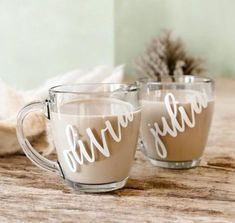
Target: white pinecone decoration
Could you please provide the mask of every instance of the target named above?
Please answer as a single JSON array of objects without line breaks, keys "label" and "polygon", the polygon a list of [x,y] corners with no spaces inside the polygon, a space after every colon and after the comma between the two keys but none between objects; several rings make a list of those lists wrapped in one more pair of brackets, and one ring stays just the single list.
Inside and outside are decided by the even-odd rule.
[{"label": "white pinecone decoration", "polygon": [[135,69],[139,75],[146,76],[152,78],[156,78],[158,79],[165,76],[171,76],[176,75],[174,76],[185,75],[200,75],[206,71],[203,65],[203,60],[194,57],[188,54],[185,49],[184,45],[180,38],[173,40],[171,37],[171,31],[164,31],[158,38],[158,36],[153,39],[147,44],[144,54],[136,61],[135,65]]}]

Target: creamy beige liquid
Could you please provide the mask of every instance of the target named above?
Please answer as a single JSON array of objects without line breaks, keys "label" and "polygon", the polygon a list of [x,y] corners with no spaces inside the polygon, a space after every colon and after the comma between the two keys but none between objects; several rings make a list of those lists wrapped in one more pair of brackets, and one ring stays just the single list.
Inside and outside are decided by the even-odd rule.
[{"label": "creamy beige liquid", "polygon": [[[100,184],[120,181],[128,177],[136,149],[140,120],[140,111],[135,111],[131,104],[114,99],[88,99],[67,103],[60,107],[58,112],[52,112],[52,127],[54,140],[57,151],[59,161],[65,176],[65,178],[76,182],[88,184]],[[127,127],[121,127],[121,141],[117,142],[113,139],[108,131],[105,132],[105,139],[110,152],[110,157],[105,157],[99,150],[95,149],[95,162],[89,162],[85,159],[84,164],[80,165],[76,162],[77,168],[76,172],[72,172],[65,159],[63,151],[69,148],[68,140],[65,133],[66,126],[69,124],[75,126],[78,131],[78,136],[84,144],[89,155],[91,155],[90,144],[90,139],[86,133],[87,127],[91,129],[100,145],[103,145],[101,133],[101,130],[106,128],[105,121],[109,121],[116,133],[118,132],[118,117],[126,112],[129,112],[133,114],[133,121],[128,123]],[[80,155],[79,146],[76,149],[78,155]]]},{"label": "creamy beige liquid", "polygon": [[[214,100],[209,100],[206,108],[203,108],[200,114],[195,114],[195,127],[191,128],[187,124],[184,132],[178,132],[176,137],[174,137],[169,134],[160,137],[166,148],[167,152],[167,157],[163,159],[158,155],[156,150],[155,141],[153,134],[151,134],[150,129],[154,127],[154,123],[158,123],[161,130],[163,128],[162,121],[162,117],[165,117],[170,127],[172,127],[169,115],[166,109],[166,107],[163,101],[163,97],[165,94],[158,93],[158,94],[148,96],[146,99],[141,100],[142,109],[141,122],[141,134],[145,149],[146,155],[151,158],[156,160],[175,161],[189,161],[197,159],[201,157],[206,145],[213,112],[214,104]],[[175,91],[174,94],[179,102],[176,107],[182,106],[191,120],[192,117],[191,112],[190,96],[190,92],[178,91],[180,92]],[[176,116],[179,123],[181,118],[179,111]]]}]

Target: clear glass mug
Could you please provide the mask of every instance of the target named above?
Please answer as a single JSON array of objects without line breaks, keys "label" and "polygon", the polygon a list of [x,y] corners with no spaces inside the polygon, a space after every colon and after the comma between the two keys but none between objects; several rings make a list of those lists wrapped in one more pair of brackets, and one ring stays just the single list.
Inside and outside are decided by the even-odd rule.
[{"label": "clear glass mug", "polygon": [[[138,98],[138,90],[135,85],[121,84],[81,84],[79,85],[65,85],[53,87],[49,91],[49,96],[47,100],[43,102],[33,102],[25,106],[19,113],[17,119],[17,137],[22,148],[27,157],[35,164],[41,168],[55,172],[63,177],[66,182],[75,189],[86,192],[102,192],[114,190],[121,188],[126,184],[136,149],[139,134],[140,116],[140,108]],[[58,161],[52,161],[44,157],[33,148],[25,137],[23,130],[23,125],[25,117],[32,112],[40,112],[44,114],[49,121],[53,140],[56,150]]]},{"label": "clear glass mug", "polygon": [[206,145],[212,118],[215,98],[214,93],[214,83],[212,79],[187,75],[185,76],[176,76],[161,78],[161,82],[156,81],[148,78],[142,78],[137,82],[140,87],[140,103],[142,108],[140,133],[141,137],[141,144],[140,148],[150,161],[156,166],[175,169],[184,169],[193,167],[199,164]]}]

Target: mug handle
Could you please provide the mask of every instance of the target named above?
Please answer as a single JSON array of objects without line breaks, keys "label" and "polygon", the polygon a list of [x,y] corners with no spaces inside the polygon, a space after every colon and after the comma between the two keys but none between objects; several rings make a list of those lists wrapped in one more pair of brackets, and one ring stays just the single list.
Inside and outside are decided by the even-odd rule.
[{"label": "mug handle", "polygon": [[44,157],[35,150],[30,143],[26,137],[25,137],[23,129],[23,124],[25,119],[29,113],[34,112],[39,112],[43,113],[45,117],[49,120],[50,118],[49,107],[49,103],[47,100],[43,102],[37,101],[32,102],[28,104],[20,110],[17,116],[17,124],[16,128],[17,136],[19,143],[23,150],[26,156],[37,166],[43,169],[51,171],[56,173],[62,176],[63,178],[63,174],[59,164],[58,161],[52,161]]}]

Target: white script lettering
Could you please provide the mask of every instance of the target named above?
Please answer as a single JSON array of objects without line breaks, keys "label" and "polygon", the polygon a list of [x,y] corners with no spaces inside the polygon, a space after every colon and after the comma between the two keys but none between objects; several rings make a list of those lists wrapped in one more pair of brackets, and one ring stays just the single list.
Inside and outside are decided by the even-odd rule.
[{"label": "white script lettering", "polygon": [[65,131],[67,140],[69,145],[69,149],[63,151],[64,156],[67,164],[72,172],[77,172],[77,164],[83,165],[86,160],[91,163],[95,161],[95,149],[97,149],[102,155],[106,157],[110,157],[110,153],[105,136],[108,131],[112,138],[116,142],[120,142],[122,138],[122,128],[126,128],[131,121],[132,123],[134,117],[132,112],[117,116],[117,133],[113,128],[111,123],[109,120],[105,121],[105,128],[101,130],[101,139],[102,143],[98,142],[94,134],[90,128],[86,128],[86,133],[89,139],[90,143],[90,154],[85,146],[83,140],[79,139],[78,132],[76,127],[72,125],[67,125]]},{"label": "white script lettering", "polygon": [[[207,107],[208,103],[208,102],[207,98],[205,94],[196,93],[192,96],[192,100],[190,103],[191,116],[188,116],[183,106],[177,106],[178,103],[172,93],[167,93],[164,99],[164,103],[168,114],[170,118],[169,123],[171,124],[168,124],[166,117],[162,117],[161,119],[162,123],[162,129],[160,129],[159,124],[155,122],[153,128],[150,128],[150,131],[154,137],[156,150],[159,157],[163,159],[167,157],[167,151],[165,146],[160,136],[165,136],[168,134],[172,136],[172,137],[176,137],[178,134],[178,132],[184,132],[186,127],[187,126],[191,128],[195,127],[196,123],[195,122],[195,115],[201,113],[203,109]],[[178,119],[177,121],[177,117],[178,115]]]}]

